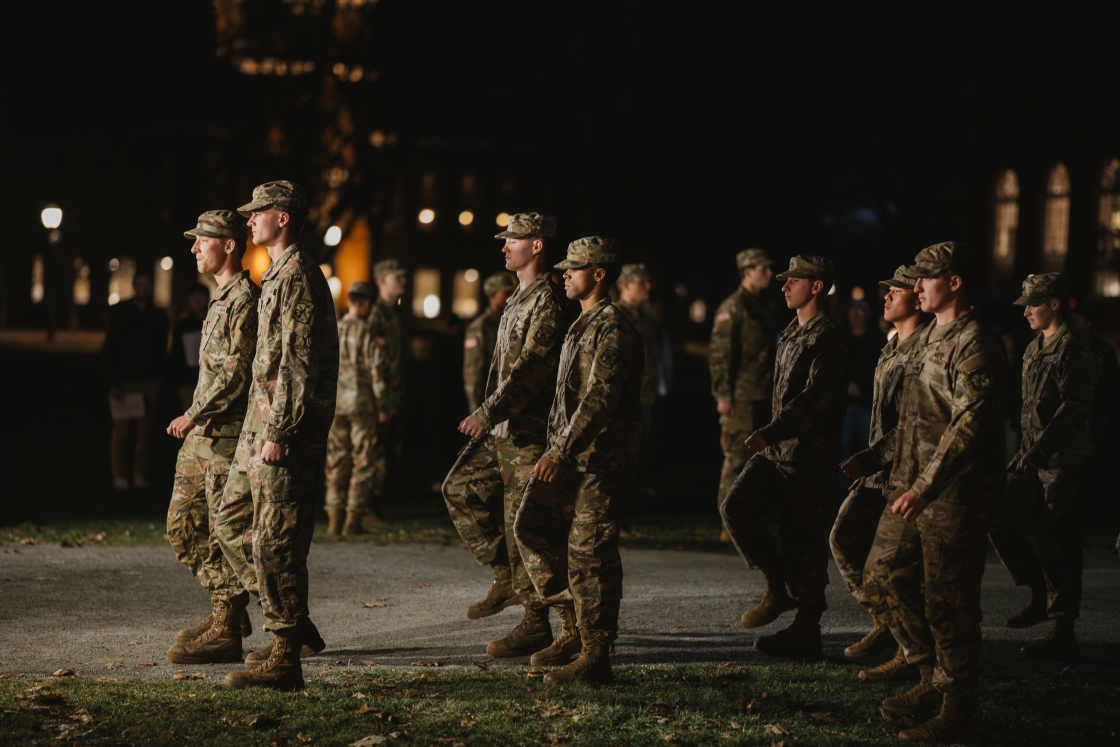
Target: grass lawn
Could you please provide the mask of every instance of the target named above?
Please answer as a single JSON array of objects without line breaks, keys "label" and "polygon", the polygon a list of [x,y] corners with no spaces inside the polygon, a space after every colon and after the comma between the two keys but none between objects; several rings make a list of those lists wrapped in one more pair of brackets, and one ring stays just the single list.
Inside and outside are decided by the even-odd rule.
[{"label": "grass lawn", "polygon": [[[295,693],[232,690],[209,678],[151,683],[103,678],[0,679],[0,745],[101,745],[196,744],[246,746],[383,744],[392,745],[651,745],[655,744],[834,745],[894,744],[897,724],[889,724],[878,714],[878,703],[902,685],[864,685],[856,680],[852,666],[826,662],[816,664],[631,666],[617,668],[614,686],[544,687],[537,669],[384,669],[374,667],[307,669],[308,689]],[[984,681],[978,734],[960,742],[967,745],[1116,744],[1120,695],[1114,673],[1095,666],[1074,666],[1045,679],[1026,671]],[[187,675],[206,670],[206,666],[184,669]]]}]

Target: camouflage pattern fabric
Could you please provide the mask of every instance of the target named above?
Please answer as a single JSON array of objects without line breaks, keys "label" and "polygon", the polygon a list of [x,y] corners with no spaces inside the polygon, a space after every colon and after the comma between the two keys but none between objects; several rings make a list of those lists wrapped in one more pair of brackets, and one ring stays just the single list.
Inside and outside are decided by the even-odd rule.
[{"label": "camouflage pattern fabric", "polygon": [[658,338],[656,325],[651,317],[643,309],[634,307],[621,300],[613,304],[628,317],[640,336],[643,345],[644,361],[640,393],[640,401],[643,408],[652,408],[656,398],[657,370],[657,352]]},{"label": "camouflage pattern fabric", "polygon": [[[925,325],[919,327],[904,341],[899,341],[897,337],[889,341],[881,352],[874,376],[872,415],[869,445],[881,442],[886,434],[897,426],[903,391],[906,367],[910,360],[918,351],[916,344]],[[889,468],[891,459],[869,449],[868,454],[879,469],[865,480],[865,487],[884,489],[889,486]]]},{"label": "camouflage pattern fabric", "polygon": [[375,364],[378,346],[368,321],[348,312],[337,324],[340,357],[335,410],[334,415],[376,414],[378,410],[373,385]]},{"label": "camouflage pattern fabric", "polygon": [[505,489],[493,436],[486,435],[478,439],[472,439],[463,447],[442,486],[442,492],[452,520],[465,544],[481,565],[509,565],[509,560],[505,537]]},{"label": "camouflage pattern fabric", "polygon": [[770,399],[773,384],[775,343],[777,335],[772,320],[757,298],[741,286],[717,308],[709,345],[708,356],[712,395],[717,401],[738,402],[766,401]]},{"label": "camouflage pattern fabric", "polygon": [[336,415],[327,438],[326,479],[326,497],[325,506],[328,511],[345,508],[348,512],[365,513],[374,508],[376,498],[383,494],[387,469],[387,453],[380,437],[381,429],[373,412],[349,415]]},{"label": "camouflage pattern fabric", "polygon": [[833,556],[842,579],[852,595],[861,606],[870,610],[870,604],[864,589],[864,566],[874,541],[880,517],[884,509],[886,500],[882,488],[868,487],[864,478],[855,482],[841,506],[834,522],[829,540]]},{"label": "camouflage pattern fabric", "polygon": [[721,429],[720,444],[724,457],[721,468],[719,487],[717,498],[717,510],[731,486],[753,453],[745,444],[747,437],[770,421],[770,401],[743,401],[734,403],[735,411],[733,415],[721,415],[719,421]]},{"label": "camouflage pattern fabric", "polygon": [[281,180],[260,185],[253,190],[251,202],[238,208],[238,212],[245,217],[249,217],[253,211],[264,210],[274,206],[277,210],[287,211],[297,210],[305,211],[309,208],[306,191],[302,186],[286,180]]},{"label": "camouflage pattern fabric", "polygon": [[865,592],[875,617],[886,623],[902,648],[908,664],[932,664],[935,689],[969,698],[976,695],[981,645],[981,583],[984,570],[989,512],[982,501],[965,503],[936,500],[910,523],[890,511],[889,505],[882,514],[864,572]]},{"label": "camouflage pattern fabric", "polygon": [[470,412],[476,411],[485,400],[487,379],[496,343],[501,318],[488,307],[484,312],[472,321],[465,331],[463,372],[464,386]]},{"label": "camouflage pattern fabric", "polygon": [[407,363],[406,352],[407,343],[401,318],[396,308],[379,298],[373,306],[369,319],[370,334],[374,343],[373,368],[373,391],[378,410],[392,417],[400,413],[403,408],[405,396],[405,379]]},{"label": "camouflage pattern fabric", "polygon": [[178,560],[189,568],[213,599],[227,601],[245,590],[218,543],[216,535],[217,515],[237,443],[237,438],[223,437],[211,438],[193,432],[188,435],[179,451],[176,464],[174,488],[167,515],[167,536]]},{"label": "camouflage pattern fabric", "polygon": [[248,228],[246,219],[235,211],[221,210],[215,210],[206,212],[199,216],[196,227],[184,232],[184,237],[189,238],[203,237],[216,238],[230,238],[241,241],[246,241],[248,237]]}]

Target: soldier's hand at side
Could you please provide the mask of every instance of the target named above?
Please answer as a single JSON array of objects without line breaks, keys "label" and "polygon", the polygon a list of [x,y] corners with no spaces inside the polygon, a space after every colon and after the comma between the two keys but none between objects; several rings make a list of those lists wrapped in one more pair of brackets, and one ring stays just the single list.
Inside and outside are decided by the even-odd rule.
[{"label": "soldier's hand at side", "polygon": [[389,413],[383,411],[378,413],[378,423],[383,424],[389,421],[390,417]]},{"label": "soldier's hand at side", "polygon": [[264,446],[261,453],[262,461],[266,464],[275,464],[283,460],[285,456],[285,447],[275,442],[268,441]]},{"label": "soldier's hand at side", "polygon": [[722,416],[734,417],[735,413],[735,408],[733,403],[729,401],[717,401],[717,412]]},{"label": "soldier's hand at side", "polygon": [[912,491],[907,491],[895,501],[891,508],[892,513],[898,515],[902,518],[909,521],[915,519],[930,503]]},{"label": "soldier's hand at side", "polygon": [[768,445],[765,439],[762,435],[760,431],[755,431],[745,440],[744,444],[753,451],[760,452],[766,449]]},{"label": "soldier's hand at side", "polygon": [[167,428],[167,433],[177,438],[183,439],[193,427],[193,423],[186,415],[182,415],[173,420]]},{"label": "soldier's hand at side", "polygon": [[841,470],[849,479],[856,480],[867,476],[868,472],[864,460],[865,452],[857,452],[843,462],[839,465]]},{"label": "soldier's hand at side", "polygon": [[546,456],[542,456],[532,470],[531,475],[539,481],[549,483],[553,482],[558,473],[558,465]]},{"label": "soldier's hand at side", "polygon": [[1018,460],[1017,465],[1018,472],[1027,472],[1038,469],[1037,465],[1026,456],[1024,456]]},{"label": "soldier's hand at side", "polygon": [[486,432],[473,416],[469,416],[460,423],[458,430],[472,438],[479,438]]}]

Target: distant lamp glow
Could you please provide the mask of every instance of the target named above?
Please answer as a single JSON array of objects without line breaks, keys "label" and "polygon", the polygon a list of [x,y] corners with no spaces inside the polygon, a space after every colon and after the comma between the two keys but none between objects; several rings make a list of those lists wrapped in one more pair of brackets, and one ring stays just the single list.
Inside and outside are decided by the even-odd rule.
[{"label": "distant lamp glow", "polygon": [[334,275],[332,266],[328,263],[324,263],[319,265],[320,269],[325,277],[329,280]]},{"label": "distant lamp glow", "polygon": [[690,306],[689,313],[690,320],[695,323],[703,323],[706,319],[706,304],[704,300],[699,298],[694,300]]},{"label": "distant lamp glow", "polygon": [[474,283],[478,281],[479,277],[479,272],[475,269],[471,268],[464,271],[464,280],[469,283]]},{"label": "distant lamp glow", "polygon": [[342,281],[337,277],[333,276],[328,278],[327,282],[333,299],[337,301],[341,295],[342,287]]},{"label": "distant lamp glow", "polygon": [[419,213],[418,219],[421,224],[427,225],[432,223],[435,218],[435,211],[429,208],[424,208]]},{"label": "distant lamp glow", "polygon": [[62,211],[57,205],[51,204],[41,211],[41,220],[44,228],[51,230],[59,228],[61,224],[63,215]]},{"label": "distant lamp glow", "polygon": [[370,135],[369,139],[372,146],[376,148],[380,148],[384,146],[386,142],[386,136],[384,132],[379,130],[375,130]]},{"label": "distant lamp glow", "polygon": [[114,292],[109,295],[108,300],[108,305],[115,305],[119,303],[120,299],[119,294]]},{"label": "distant lamp glow", "polygon": [[328,246],[336,246],[340,243],[342,236],[342,229],[338,226],[332,225],[327,230],[324,237],[324,243]]},{"label": "distant lamp glow", "polygon": [[833,284],[830,289],[828,293],[829,297],[835,294],[837,290],[837,285]]},{"label": "distant lamp glow", "polygon": [[851,291],[851,300],[856,301],[863,300],[865,297],[865,292],[863,288],[859,286],[854,286]]},{"label": "distant lamp glow", "polygon": [[468,226],[472,224],[474,219],[474,216],[472,212],[468,210],[464,210],[459,214],[458,219],[459,223],[463,226]]},{"label": "distant lamp glow", "polygon": [[435,295],[428,295],[424,297],[423,304],[423,313],[425,318],[435,318],[439,316],[441,306],[439,297]]},{"label": "distant lamp glow", "polygon": [[174,261],[172,257],[168,256],[164,256],[160,261],[160,268],[166,271],[168,271],[172,269],[174,265]]},{"label": "distant lamp glow", "polygon": [[120,264],[119,260],[117,258],[113,258],[109,261],[108,266],[110,271],[115,271],[119,268]]},{"label": "distant lamp glow", "polygon": [[509,214],[505,212],[500,212],[496,217],[495,221],[498,226],[504,227],[508,226]]}]

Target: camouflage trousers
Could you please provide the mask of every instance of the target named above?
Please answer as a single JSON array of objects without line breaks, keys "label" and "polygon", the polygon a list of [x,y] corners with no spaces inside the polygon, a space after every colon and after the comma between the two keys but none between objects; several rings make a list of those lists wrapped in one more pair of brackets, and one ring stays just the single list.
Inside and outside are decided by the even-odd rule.
[{"label": "camouflage trousers", "polygon": [[869,611],[871,606],[864,589],[864,565],[874,541],[879,521],[886,503],[886,499],[882,488],[865,487],[865,480],[861,479],[854,484],[840,508],[829,537],[829,542],[836,565],[845,584],[857,602]]},{"label": "camouflage trousers", "polygon": [[937,690],[970,697],[976,693],[981,645],[981,582],[985,567],[986,543],[990,510],[974,506],[934,501],[913,521],[907,521],[884,508],[864,571],[865,591],[877,618],[888,624],[908,663],[933,665],[933,684]]},{"label": "camouflage trousers", "polygon": [[514,541],[514,523],[530,473],[545,450],[545,446],[486,435],[478,439],[472,439],[461,451],[443,484],[442,491],[451,517],[464,542],[481,565],[510,565],[513,591],[530,607],[539,608],[541,604]]},{"label": "camouflage trousers", "polygon": [[[1049,617],[1054,618],[1077,619],[1082,596],[1083,557],[1082,522],[1087,505],[1087,487],[1082,466],[1070,466],[1051,469],[1009,473],[1005,495],[996,511],[989,529],[989,536],[997,553],[1017,585],[1047,590]],[[1039,544],[1037,554],[1025,535],[1023,523],[1028,520],[1037,521]]]},{"label": "camouflage trousers", "polygon": [[546,483],[530,478],[514,527],[515,538],[534,586],[545,604],[574,603],[578,627],[583,630],[604,632],[613,636],[617,633],[623,582],[618,523],[631,488],[632,467],[608,473],[561,472],[554,482]]},{"label": "camouflage trousers", "polygon": [[[828,531],[835,516],[832,488],[834,480],[832,471],[820,465],[797,465],[775,462],[756,454],[750,458],[724,498],[720,508],[723,521],[737,550],[749,566],[762,572],[769,586],[781,588],[788,584],[790,594],[805,605],[822,611],[827,608],[824,591],[828,583],[827,565],[829,552]],[[766,525],[766,517],[774,508],[778,510],[780,551]]]},{"label": "camouflage trousers", "polygon": [[769,422],[769,403],[762,401],[751,402],[745,401],[734,401],[735,414],[731,416],[720,416],[721,435],[720,441],[724,459],[721,470],[717,502],[717,508],[721,505],[728,491],[753,453],[744,443],[747,437],[756,430]]},{"label": "camouflage trousers", "polygon": [[178,453],[174,486],[167,517],[167,536],[179,562],[186,565],[215,600],[227,600],[245,590],[221,549],[216,536],[217,515],[238,439],[227,437],[211,438],[191,433],[187,435]]},{"label": "camouflage trousers", "polygon": [[346,415],[336,415],[328,435],[326,466],[326,510],[345,509],[349,512],[364,513],[375,509],[376,500],[383,493],[387,471],[387,451],[379,430],[376,414],[371,413]]},{"label": "camouflage trousers", "polygon": [[307,440],[289,444],[285,458],[278,464],[264,464],[260,456],[265,440],[263,436],[244,431],[241,436],[219,510],[217,532],[219,543],[245,588],[258,596],[266,618],[265,629],[273,632],[297,627],[307,615],[308,577],[306,563],[314,527],[315,515],[321,500],[325,454],[325,439]]}]

